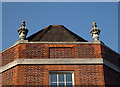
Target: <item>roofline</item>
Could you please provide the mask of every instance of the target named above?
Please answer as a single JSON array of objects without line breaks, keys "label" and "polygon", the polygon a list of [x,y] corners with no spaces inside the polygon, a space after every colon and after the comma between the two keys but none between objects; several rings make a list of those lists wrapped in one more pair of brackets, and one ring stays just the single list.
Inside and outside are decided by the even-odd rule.
[{"label": "roofline", "polygon": [[119,73],[120,73],[120,68],[117,66],[102,58],[82,58],[78,59],[68,58],[63,58],[65,59],[61,58],[58,59],[52,58],[48,59],[17,59],[12,62],[9,63],[1,67],[0,68],[0,73],[4,72],[5,71],[18,65],[34,65],[32,64],[37,65],[35,64],[42,65],[52,65],[50,64],[55,65],[79,65],[77,64],[82,65],[105,65],[109,67]]},{"label": "roofline", "polygon": [[106,47],[112,51],[118,54],[119,56],[120,54],[109,47],[105,45],[102,41],[98,41],[86,42],[30,42],[27,40],[20,40],[16,42],[15,41],[14,45],[13,45],[10,47],[0,52],[0,54],[3,53],[8,50],[18,45],[19,44],[99,44]]},{"label": "roofline", "polygon": [[93,42],[95,41],[89,42],[30,42],[27,40],[20,40],[16,42],[15,41],[14,45],[13,45],[10,47],[6,49],[1,52],[0,53],[3,53],[8,50],[18,45],[19,44],[99,44],[104,45],[104,43],[100,41],[97,41]]},{"label": "roofline", "polygon": [[109,47],[105,45],[102,41],[98,41],[86,42],[30,42],[27,40],[20,40],[16,42],[15,41],[14,45],[13,45],[10,47],[0,52],[0,54],[3,53],[8,50],[18,45],[19,44],[99,44],[106,47],[112,51],[118,54],[119,56],[120,54]]}]

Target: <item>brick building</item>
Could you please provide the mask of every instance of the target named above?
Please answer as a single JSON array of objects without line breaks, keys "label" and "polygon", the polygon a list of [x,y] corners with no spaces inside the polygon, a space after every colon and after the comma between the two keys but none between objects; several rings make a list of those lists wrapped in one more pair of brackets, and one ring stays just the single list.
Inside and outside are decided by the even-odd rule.
[{"label": "brick building", "polygon": [[66,28],[62,25],[51,25],[26,38],[26,36],[28,32],[27,28],[25,26],[25,22],[23,21],[21,26],[18,30],[20,40],[15,43],[14,45],[5,50],[1,53],[2,65],[0,70],[2,79],[2,84],[0,84],[4,87],[15,86],[21,86],[34,87],[39,86],[37,87],[51,86],[56,87],[56,85],[58,85],[57,87],[99,87],[120,87],[120,55],[105,45],[103,42],[99,41],[99,39],[100,29],[98,28],[97,27],[95,22],[93,22],[93,27],[90,32],[93,38],[93,42],[89,42],[81,37],[75,34]]}]

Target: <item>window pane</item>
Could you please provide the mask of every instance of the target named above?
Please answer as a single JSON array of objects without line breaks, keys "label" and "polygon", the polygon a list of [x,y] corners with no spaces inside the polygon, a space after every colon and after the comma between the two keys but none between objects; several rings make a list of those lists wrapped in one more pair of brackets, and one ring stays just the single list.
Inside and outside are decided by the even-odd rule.
[{"label": "window pane", "polygon": [[72,82],[72,74],[66,74],[66,79],[67,83],[68,81]]},{"label": "window pane", "polygon": [[59,87],[65,87],[64,83],[59,83]]},{"label": "window pane", "polygon": [[59,79],[59,82],[64,82],[64,74],[58,74],[59,78],[58,76]]},{"label": "window pane", "polygon": [[51,82],[57,82],[57,74],[51,74]]},{"label": "window pane", "polygon": [[73,83],[66,83],[66,87],[73,87],[72,84]]},{"label": "window pane", "polygon": [[66,73],[62,72],[52,72],[54,73],[50,73],[50,86],[48,87],[73,87],[72,83],[73,85],[72,81],[73,83],[72,78],[72,73],[68,73],[64,72]]},{"label": "window pane", "polygon": [[57,83],[51,83],[51,86],[49,87],[57,87]]}]

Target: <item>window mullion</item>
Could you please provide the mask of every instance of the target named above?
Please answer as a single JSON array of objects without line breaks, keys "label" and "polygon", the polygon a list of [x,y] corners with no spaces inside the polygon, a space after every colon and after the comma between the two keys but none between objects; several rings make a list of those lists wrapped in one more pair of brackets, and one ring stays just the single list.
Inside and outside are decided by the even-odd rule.
[{"label": "window mullion", "polygon": [[51,85],[51,74],[49,74],[49,85]]},{"label": "window mullion", "polygon": [[[64,87],[67,87],[67,82],[69,86],[69,82],[71,84],[72,82],[72,87],[74,87],[74,73],[69,72],[71,73],[69,73],[65,72],[65,73],[61,71],[60,73],[56,72],[50,73],[49,78],[50,82],[49,80],[50,85],[53,84],[54,86],[56,82],[57,87],[61,87],[59,85],[61,84],[62,85],[63,83]],[[52,81],[52,77],[56,77],[56,81],[54,78]],[[64,79],[63,81],[61,75],[61,73]],[[70,78],[72,77],[72,81],[70,80],[69,79]],[[68,74],[72,74],[72,76],[70,75]],[[54,76],[51,75],[54,74]],[[68,81],[67,80],[68,77]],[[59,81],[60,79],[60,83]],[[60,76],[59,77],[59,75],[60,75]]]},{"label": "window mullion", "polygon": [[57,72],[57,87],[59,87],[59,77]]},{"label": "window mullion", "polygon": [[72,87],[74,87],[74,73],[72,73]]},{"label": "window mullion", "polygon": [[64,79],[65,87],[66,87],[66,74],[64,74]]}]

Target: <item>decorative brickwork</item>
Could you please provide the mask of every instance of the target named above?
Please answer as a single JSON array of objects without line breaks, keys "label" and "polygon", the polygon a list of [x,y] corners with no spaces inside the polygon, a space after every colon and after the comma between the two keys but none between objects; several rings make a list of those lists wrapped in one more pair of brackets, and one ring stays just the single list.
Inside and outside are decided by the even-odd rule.
[{"label": "decorative brickwork", "polygon": [[73,48],[69,47],[53,47],[49,48],[49,57],[52,58],[73,58],[74,56]]}]

